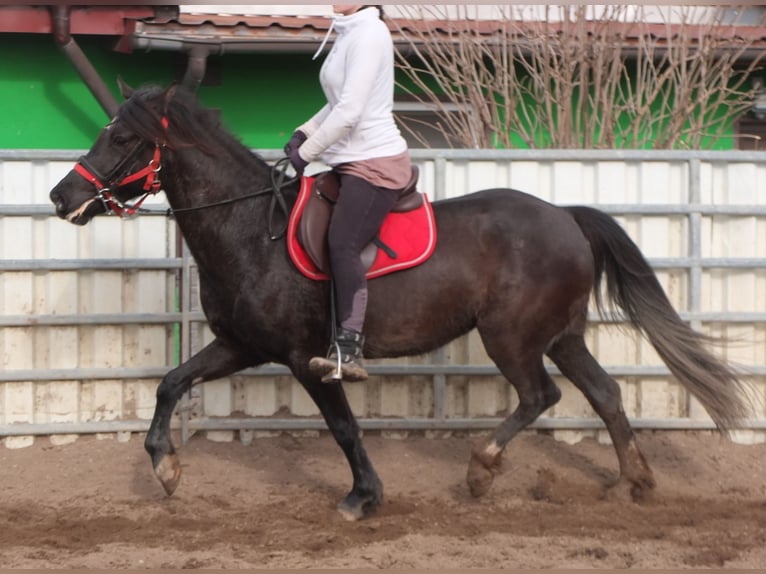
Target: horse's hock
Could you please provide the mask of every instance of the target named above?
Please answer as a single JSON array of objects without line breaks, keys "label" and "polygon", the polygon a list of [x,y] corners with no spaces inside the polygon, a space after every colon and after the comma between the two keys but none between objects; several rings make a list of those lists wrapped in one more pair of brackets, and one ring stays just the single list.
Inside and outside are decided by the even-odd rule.
[{"label": "horse's hock", "polygon": [[[1,432],[8,447],[30,445],[33,435],[52,435],[60,443],[83,433],[117,433],[123,438],[146,429],[154,411],[156,386],[165,372],[212,340],[198,305],[193,260],[177,250],[175,223],[155,214],[127,222],[104,218],[82,230],[51,217],[48,198],[49,184],[67,173],[78,152],[0,152],[0,229],[4,238],[0,296],[4,366],[0,383]],[[758,192],[766,181],[765,153],[623,152],[557,156],[533,152],[453,152],[436,154],[426,150],[412,152],[421,170],[420,188],[434,201],[436,188],[448,198],[481,188],[511,185],[558,204],[588,204],[615,214],[652,263],[674,307],[698,330],[737,341],[721,350],[727,360],[744,366],[758,399],[766,392],[766,197]],[[492,428],[516,406],[515,392],[495,371],[475,331],[428,356],[369,362],[371,380],[345,386],[349,400],[363,427],[397,433],[412,430],[479,430]],[[289,431],[314,432],[325,428],[314,403],[285,369],[272,366],[196,387],[174,417],[174,425],[188,433],[205,431],[214,440],[251,439],[261,433]],[[633,332],[600,322],[594,316],[586,338],[590,350],[620,384],[625,409],[635,428],[712,428],[705,411],[675,382],[649,344]],[[564,396],[534,426],[549,429],[561,440],[576,441],[585,436],[609,439],[585,398],[548,365]],[[750,429],[735,433],[736,441],[766,442],[766,411],[761,401]]]}]

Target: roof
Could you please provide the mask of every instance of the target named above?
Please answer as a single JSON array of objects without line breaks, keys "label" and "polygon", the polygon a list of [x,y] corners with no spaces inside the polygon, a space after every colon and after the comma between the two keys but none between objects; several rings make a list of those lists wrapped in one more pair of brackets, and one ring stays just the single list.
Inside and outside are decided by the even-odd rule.
[{"label": "roof", "polygon": [[[162,8],[158,6],[153,7],[140,5],[126,6],[114,5],[116,6],[80,6],[72,8],[69,16],[71,32],[77,34],[122,35],[128,31],[131,23],[143,18],[154,18]],[[0,33],[35,33],[48,34],[53,32],[53,25],[51,11],[47,5],[18,5],[0,6]]]},{"label": "roof", "polygon": [[[274,51],[314,51],[327,33],[331,19],[320,16],[266,16],[181,13],[172,18],[143,20],[137,23],[132,38],[133,49],[177,49],[182,45],[186,46],[204,44],[215,46],[220,52],[241,50],[251,52]],[[509,21],[487,20],[427,20],[400,18],[386,18],[395,43],[402,46],[436,36],[442,39],[458,38],[467,31],[489,40],[508,34]],[[750,43],[755,50],[766,50],[766,27],[723,25],[717,26],[685,24],[683,34],[686,39],[709,34],[713,28],[721,39],[735,39],[739,42]],[[661,46],[680,33],[680,25],[660,23],[608,22],[609,34],[619,35],[628,45],[636,44],[640,37],[648,35]],[[560,22],[512,21],[510,30],[513,35],[532,37],[545,33],[560,33],[566,25]],[[584,24],[587,34],[605,33],[604,22],[590,21]]]},{"label": "roof", "polygon": [[[237,51],[314,51],[328,31],[330,20],[324,16],[284,16],[242,15],[180,12],[177,5],[115,5],[81,6],[70,7],[70,28],[72,34],[91,34],[120,36],[117,49],[124,51],[165,49],[182,50],[197,45],[207,45],[214,54]],[[432,35],[447,38],[454,36],[459,29],[490,38],[505,34],[507,22],[492,20],[453,21],[394,18],[388,20],[395,43],[408,43],[402,32],[414,37]],[[53,27],[50,8],[45,5],[0,6],[0,32],[53,33]],[[677,33],[678,26],[659,23],[624,23],[610,22],[610,32],[619,34],[629,43],[637,40],[639,36],[648,34],[660,44]],[[766,27],[722,25],[715,28],[723,38],[735,37],[752,44],[758,50],[766,50]],[[556,32],[563,28],[562,23],[530,22],[513,21],[512,25],[517,31]],[[710,32],[710,26],[688,27],[684,30],[687,37]],[[585,23],[591,34],[603,29],[604,22],[593,21]]]}]

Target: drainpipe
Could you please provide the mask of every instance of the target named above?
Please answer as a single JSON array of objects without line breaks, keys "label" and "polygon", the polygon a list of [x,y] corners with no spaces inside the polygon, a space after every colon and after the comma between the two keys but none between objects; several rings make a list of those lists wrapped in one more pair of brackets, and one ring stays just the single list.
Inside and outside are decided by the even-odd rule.
[{"label": "drainpipe", "polygon": [[188,54],[187,68],[182,82],[183,86],[191,90],[192,92],[196,92],[202,81],[205,75],[207,58],[210,52],[210,46],[194,45],[189,49]]},{"label": "drainpipe", "polygon": [[71,35],[70,7],[65,5],[51,6],[52,16],[52,26],[54,38],[59,47],[67,57],[108,116],[112,118],[116,115],[119,105],[108,89],[100,76]]}]

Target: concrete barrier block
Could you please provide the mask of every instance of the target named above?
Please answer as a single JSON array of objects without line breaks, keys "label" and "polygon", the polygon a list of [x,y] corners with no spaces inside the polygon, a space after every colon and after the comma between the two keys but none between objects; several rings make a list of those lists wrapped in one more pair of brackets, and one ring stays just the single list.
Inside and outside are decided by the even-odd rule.
[{"label": "concrete barrier block", "polygon": [[[674,309],[678,312],[687,308],[688,304],[688,281],[686,271],[680,270],[655,270],[659,282]],[[679,254],[669,255],[671,256],[681,256],[680,252]]]},{"label": "concrete barrier block", "polygon": [[234,431],[224,430],[226,431],[206,431],[205,435],[207,439],[213,442],[232,442],[234,439]]},{"label": "concrete barrier block", "polygon": [[30,382],[7,382],[3,384],[4,398],[4,421],[6,424],[19,423],[34,423],[35,392],[34,383]]},{"label": "concrete barrier block", "polygon": [[123,328],[123,350],[124,364],[130,366],[152,366],[165,365],[169,363],[168,349],[170,342],[170,327],[157,325],[153,326],[143,325],[139,326],[127,326]]},{"label": "concrete barrier block", "polygon": [[[3,259],[32,259],[35,255],[33,251],[35,243],[34,238],[34,221],[32,218],[16,217],[4,217],[0,229],[0,254]],[[10,273],[11,276],[19,275],[16,273]],[[25,276],[32,274],[24,272]]]},{"label": "concrete barrier block", "polygon": [[731,441],[737,444],[749,445],[762,444],[766,442],[766,431],[760,430],[735,430],[731,432]]},{"label": "concrete barrier block", "polygon": [[245,446],[250,446],[254,439],[254,433],[252,430],[242,429],[238,432],[239,439],[241,444]]},{"label": "concrete barrier block", "polygon": [[641,417],[646,418],[657,418],[676,417],[681,416],[681,410],[679,402],[679,388],[675,385],[671,385],[669,381],[645,378],[640,383],[640,395]]},{"label": "concrete barrier block", "polygon": [[293,379],[291,383],[290,411],[293,415],[300,416],[314,416],[320,414],[319,409],[303,387],[299,382]]},{"label": "concrete barrier block", "polygon": [[492,378],[482,378],[474,377],[467,387],[467,416],[494,416],[507,408],[507,404],[501,400],[501,394],[499,391],[499,385],[496,379]]},{"label": "concrete barrier block", "polygon": [[33,386],[35,390],[35,422],[44,423],[77,422],[79,413],[79,381],[63,381],[61,382],[37,383]]},{"label": "concrete barrier block", "polygon": [[70,369],[78,367],[79,345],[79,329],[76,327],[50,327],[45,330],[46,334],[45,338],[47,343],[47,359],[46,364],[51,368],[61,368]]},{"label": "concrete barrier block", "polygon": [[321,434],[322,431],[306,429],[307,430],[299,430],[289,431],[286,433],[290,436],[297,438],[318,438]]},{"label": "concrete barrier block", "polygon": [[356,383],[344,385],[344,390],[351,409],[356,417],[364,417],[368,416],[367,393],[369,382],[359,382],[361,383]]},{"label": "concrete barrier block", "polygon": [[14,449],[25,448],[33,445],[35,438],[34,436],[23,435],[25,436],[13,436],[5,437],[3,440],[6,448],[10,449]]},{"label": "concrete barrier block", "polygon": [[125,381],[123,389],[124,396],[123,409],[123,415],[125,418],[133,416],[139,419],[144,420],[151,419],[154,413],[156,402],[156,392],[159,380],[139,380],[137,381]]},{"label": "concrete barrier block", "polygon": [[466,342],[467,360],[472,365],[489,365],[493,364],[486,351],[479,335],[477,331],[474,328],[466,337]]},{"label": "concrete barrier block", "polygon": [[79,435],[75,434],[59,434],[55,435],[50,435],[49,438],[50,443],[55,446],[62,446],[74,443],[79,439]]},{"label": "concrete barrier block", "polygon": [[555,377],[555,382],[562,392],[561,400],[557,404],[550,408],[548,414],[558,418],[591,418],[597,416],[594,412],[584,395],[570,382],[562,377]]},{"label": "concrete barrier block", "polygon": [[123,384],[120,380],[102,380],[94,382],[83,382],[80,387],[80,401],[79,406],[80,420],[84,422],[91,421],[106,421],[118,419],[123,416],[124,401]]},{"label": "concrete barrier block", "polygon": [[576,444],[582,441],[585,436],[585,432],[580,430],[556,429],[552,431],[552,435],[555,440],[566,443],[572,445]]},{"label": "concrete barrier block", "polygon": [[623,379],[615,379],[620,388],[620,393],[625,413],[628,418],[638,417],[640,408],[638,394],[639,396],[639,386],[635,379],[631,377]]},{"label": "concrete barrier block", "polygon": [[404,430],[402,431],[398,430],[384,430],[380,433],[382,438],[388,439],[399,440],[406,440],[409,436],[411,432]]},{"label": "concrete barrier block", "polygon": [[625,365],[634,364],[637,360],[640,343],[639,338],[641,336],[634,331],[625,329],[621,329],[613,325],[600,325],[592,330],[595,331],[595,343],[594,354],[599,362],[602,366],[615,365]]},{"label": "concrete barrier block", "polygon": [[444,403],[445,415],[448,417],[466,417],[468,412],[468,390],[470,383],[470,378],[463,376],[449,376],[447,380],[445,388]]},{"label": "concrete barrier block", "polygon": [[408,405],[409,410],[406,416],[425,418],[433,415],[433,405],[434,401],[433,388],[433,378],[424,376],[422,377],[412,377],[405,382],[408,384],[409,400]]},{"label": "concrete barrier block", "polygon": [[245,405],[244,410],[245,414],[253,416],[270,416],[274,414],[279,410],[279,406],[277,402],[277,390],[275,384],[271,379],[259,378],[254,378],[243,385],[243,388]]},{"label": "concrete barrier block", "polygon": [[222,416],[229,416],[232,411],[232,393],[231,384],[228,378],[205,383],[202,387],[203,404],[204,414],[211,417]]},{"label": "concrete barrier block", "polygon": [[381,385],[380,394],[380,414],[383,416],[393,416],[402,417],[409,416],[410,408],[409,386],[407,382],[392,379]]},{"label": "concrete barrier block", "polygon": [[36,367],[34,354],[30,352],[34,338],[34,329],[30,327],[9,327],[0,329],[0,343],[2,346],[2,356],[0,359],[3,370],[18,369],[31,369]]}]

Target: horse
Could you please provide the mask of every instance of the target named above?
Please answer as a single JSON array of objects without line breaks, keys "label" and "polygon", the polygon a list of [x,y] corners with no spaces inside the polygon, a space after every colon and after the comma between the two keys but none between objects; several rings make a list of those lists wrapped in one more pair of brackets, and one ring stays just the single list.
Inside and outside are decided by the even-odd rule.
[{"label": "horse", "polygon": [[[655,481],[623,408],[619,386],[590,353],[583,339],[591,297],[600,313],[617,310],[649,340],[671,372],[704,407],[722,433],[738,426],[748,414],[749,404],[737,371],[711,351],[711,338],[695,330],[679,317],[639,248],[611,215],[587,206],[557,206],[515,189],[487,189],[433,203],[438,240],[432,256],[420,265],[370,280],[364,356],[370,360],[428,353],[476,328],[489,357],[517,392],[518,404],[491,434],[476,441],[471,449],[466,477],[471,494],[480,497],[490,489],[509,441],[559,400],[562,394],[544,366],[544,355],[582,392],[606,426],[618,459],[620,476],[609,486],[638,501],[655,489]],[[375,512],[383,501],[383,485],[370,460],[342,384],[325,384],[308,371],[309,358],[325,353],[329,336],[330,286],[300,274],[290,260],[285,238],[274,229],[284,223],[300,189],[297,178],[275,179],[273,166],[249,149],[184,87],[146,85],[134,90],[121,84],[124,100],[114,118],[102,130],[91,148],[49,193],[58,216],[80,226],[103,213],[135,213],[146,194],[162,189],[182,234],[198,266],[202,306],[215,340],[165,375],[157,388],[155,412],[144,442],[155,474],[168,496],[178,487],[182,468],[170,435],[170,420],[178,399],[193,386],[269,362],[286,365],[317,405],[332,435],[347,459],[354,482],[337,508],[347,520],[358,520]]]}]

